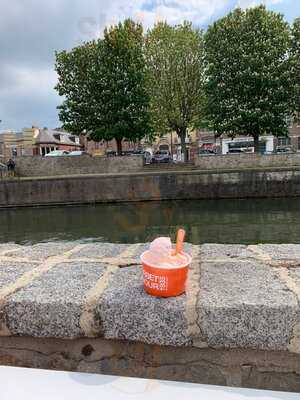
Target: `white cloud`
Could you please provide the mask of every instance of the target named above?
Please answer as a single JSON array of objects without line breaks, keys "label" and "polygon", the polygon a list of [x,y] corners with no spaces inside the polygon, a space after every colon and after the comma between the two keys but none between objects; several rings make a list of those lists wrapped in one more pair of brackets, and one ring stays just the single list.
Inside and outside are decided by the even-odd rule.
[{"label": "white cloud", "polygon": [[267,6],[268,6],[276,4],[281,3],[284,1],[282,0],[243,0],[239,0],[237,4],[237,6],[243,8],[243,9],[256,6],[260,4],[264,4]]},{"label": "white cloud", "polygon": [[159,20],[167,20],[169,23],[174,24],[179,23],[185,20],[189,20],[199,25],[205,23],[214,15],[219,12],[228,5],[229,0],[157,0],[152,2],[151,8],[148,1],[148,7],[146,7],[146,1],[144,0],[120,0],[114,2],[109,12],[110,16],[109,24],[129,16],[139,20],[147,27],[151,26]]},{"label": "white cloud", "polygon": [[0,104],[2,124],[1,129],[8,127],[19,128],[26,125],[31,125],[38,117],[41,125],[54,126],[58,124],[56,107],[61,101],[54,89],[56,82],[56,76],[54,70],[54,54],[55,50],[69,49],[83,42],[95,37],[99,37],[105,26],[128,17],[141,21],[147,29],[159,20],[166,20],[173,25],[188,19],[198,25],[205,24],[213,17],[222,13],[223,9],[227,8],[231,0],[84,0],[53,0],[49,1],[29,0],[0,0],[0,47],[1,51],[0,76]]},{"label": "white cloud", "polygon": [[[54,70],[54,50],[69,49],[83,42],[95,37],[99,37],[105,26],[128,17],[141,21],[147,29],[159,20],[166,20],[172,24],[180,23],[184,20],[189,20],[198,25],[205,25],[213,19],[222,15],[235,5],[245,8],[249,6],[259,4],[261,0],[83,0],[53,0],[49,1],[33,0],[0,0],[0,54],[1,58],[0,67],[0,117],[3,121],[1,129],[6,125],[16,128],[32,124],[38,116],[41,125],[54,126],[58,124],[56,106],[61,100],[53,88],[56,82],[56,78]],[[285,0],[265,0],[264,3],[268,5],[279,3]]]}]

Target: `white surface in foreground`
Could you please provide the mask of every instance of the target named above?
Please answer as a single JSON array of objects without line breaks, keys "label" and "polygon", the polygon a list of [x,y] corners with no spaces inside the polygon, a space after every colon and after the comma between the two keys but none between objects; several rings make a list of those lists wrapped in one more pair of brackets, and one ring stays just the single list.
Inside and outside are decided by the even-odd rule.
[{"label": "white surface in foreground", "polygon": [[299,394],[284,393],[222,387],[183,383],[120,377],[89,374],[51,371],[8,367],[0,367],[0,400],[91,400],[95,399],[116,400],[138,399],[145,400],[265,400],[299,400]]}]

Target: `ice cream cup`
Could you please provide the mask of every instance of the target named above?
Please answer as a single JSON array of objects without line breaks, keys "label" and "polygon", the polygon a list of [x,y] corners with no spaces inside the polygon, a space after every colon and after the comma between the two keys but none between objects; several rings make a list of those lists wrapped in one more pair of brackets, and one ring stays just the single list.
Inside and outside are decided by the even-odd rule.
[{"label": "ice cream cup", "polygon": [[160,297],[173,297],[178,296],[185,293],[188,270],[192,260],[191,256],[186,253],[182,253],[186,258],[187,262],[182,265],[170,268],[163,268],[158,265],[151,264],[147,261],[145,261],[145,256],[148,254],[148,250],[141,255],[141,260],[143,268],[144,278],[144,290],[149,294],[153,296]]}]

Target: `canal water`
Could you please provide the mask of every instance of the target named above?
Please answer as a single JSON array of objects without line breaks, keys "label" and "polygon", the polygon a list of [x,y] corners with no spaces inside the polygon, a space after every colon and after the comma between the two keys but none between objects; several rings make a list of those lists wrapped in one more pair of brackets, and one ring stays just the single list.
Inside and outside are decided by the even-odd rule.
[{"label": "canal water", "polygon": [[49,241],[65,240],[96,241],[120,243],[135,243],[149,241],[160,235],[174,235],[177,228],[182,227],[186,229],[188,241],[195,244],[204,243],[300,243],[300,199],[294,198],[287,199],[269,199],[189,201],[175,201],[108,204],[35,208],[4,209],[0,210],[0,242],[13,242],[28,244]]}]

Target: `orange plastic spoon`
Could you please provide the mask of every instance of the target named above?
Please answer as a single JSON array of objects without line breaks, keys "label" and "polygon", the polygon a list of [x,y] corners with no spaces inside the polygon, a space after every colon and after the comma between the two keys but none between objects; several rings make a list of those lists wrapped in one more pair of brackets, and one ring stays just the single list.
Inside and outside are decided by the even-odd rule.
[{"label": "orange plastic spoon", "polygon": [[184,229],[179,229],[177,233],[176,247],[172,255],[174,256],[180,253],[182,253],[183,249],[183,245],[185,238],[186,233]]}]

